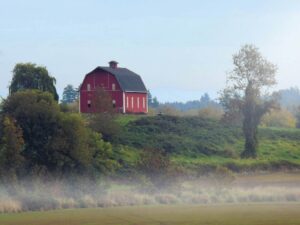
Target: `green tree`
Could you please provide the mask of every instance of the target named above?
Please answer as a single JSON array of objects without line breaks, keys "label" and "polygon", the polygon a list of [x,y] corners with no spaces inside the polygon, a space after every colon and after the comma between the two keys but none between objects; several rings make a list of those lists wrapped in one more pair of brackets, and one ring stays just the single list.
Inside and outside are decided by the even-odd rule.
[{"label": "green tree", "polygon": [[45,149],[57,154],[48,155],[48,159],[51,164],[51,170],[57,173],[64,173],[75,172],[77,173],[90,172],[91,169],[97,172],[97,174],[111,173],[118,165],[113,157],[113,151],[110,143],[103,141],[102,136],[86,127],[84,119],[82,118],[80,114],[70,113],[61,113],[58,122],[58,129],[51,142],[49,142]]},{"label": "green tree", "polygon": [[[57,175],[61,175],[71,173],[87,173],[91,171],[97,171],[97,173],[111,172],[117,164],[113,157],[111,145],[103,141],[100,135],[91,130],[82,116],[77,113],[65,113],[61,112],[58,104],[50,93],[37,90],[28,90],[24,91],[19,91],[9,96],[4,102],[0,116],[3,118],[15,118],[15,120],[8,120],[12,123],[13,121],[18,130],[23,131],[24,147],[21,154],[26,160],[26,171],[32,175],[48,173]],[[19,136],[17,131],[13,136],[12,131],[8,133],[5,129],[1,129],[0,133],[0,137],[10,137],[12,141],[7,142],[2,141],[1,149],[17,149],[13,144],[20,143],[16,140]]]},{"label": "green tree", "polygon": [[113,105],[111,97],[103,88],[99,87],[100,88],[97,88],[92,101],[92,109],[94,113],[90,115],[89,116],[89,124],[92,129],[97,132],[102,134],[104,140],[109,141],[111,141],[118,133],[120,129],[120,128],[117,122],[115,121],[116,117],[116,110]]},{"label": "green tree", "polygon": [[271,98],[262,97],[262,93],[267,94],[267,88],[276,84],[275,75],[278,67],[264,59],[257,48],[251,45],[244,45],[238,53],[233,55],[234,70],[229,75],[227,80],[228,86],[224,89],[220,99],[225,109],[225,116],[238,112],[243,116],[243,131],[245,139],[245,148],[241,155],[243,158],[253,157],[257,156],[258,139],[257,136],[257,129],[263,115],[275,106],[275,100]]},{"label": "green tree", "polygon": [[47,92],[43,92],[36,90],[27,90],[25,91],[19,91],[11,95],[5,100],[2,108],[4,115],[12,117],[16,119],[17,123],[23,130],[23,137],[26,144],[23,154],[28,161],[30,167],[49,167],[51,159],[50,155],[55,153],[46,148],[57,132],[58,128],[59,108],[57,102],[53,99],[53,95]]},{"label": "green tree", "polygon": [[5,177],[7,181],[15,181],[18,172],[23,165],[24,161],[22,154],[24,147],[24,142],[23,138],[22,129],[18,126],[17,126],[15,121],[12,117],[5,116],[2,122],[1,128],[2,132],[1,131],[0,148],[0,168],[1,178]]},{"label": "green tree", "polygon": [[27,90],[25,91],[19,91],[9,96],[5,101],[3,105],[3,114],[15,118],[18,125],[23,129],[23,136],[25,143],[25,147],[22,153],[28,163],[28,167],[30,171],[46,171],[55,173],[60,172],[75,170],[85,166],[91,161],[92,157],[87,147],[87,136],[85,130],[85,125],[84,121],[70,114],[60,113],[58,104],[50,93],[36,90]]},{"label": "green tree", "polygon": [[78,98],[78,92],[73,86],[69,84],[70,85],[67,85],[64,89],[63,94],[62,103],[67,104],[75,102]]},{"label": "green tree", "polygon": [[55,86],[56,81],[55,78],[50,76],[46,68],[41,66],[36,66],[36,64],[28,63],[19,63],[17,64],[16,64],[13,70],[13,77],[11,83],[9,87],[10,94],[12,94],[18,91],[26,89],[36,89],[49,92],[53,95],[55,100],[58,101],[58,95]]},{"label": "green tree", "polygon": [[90,131],[92,132],[89,132],[89,146],[93,154],[92,160],[92,164],[93,168],[97,171],[98,174],[107,174],[112,172],[121,166],[119,164],[114,157],[113,153],[113,149],[112,145],[108,142],[105,142],[102,138],[101,134],[94,132]]},{"label": "green tree", "polygon": [[45,156],[47,160],[46,164],[48,169],[57,173],[83,172],[87,170],[92,161],[93,156],[93,152],[89,146],[89,137],[88,130],[85,125],[85,122],[81,116],[81,115],[73,113],[60,113],[55,124],[55,133],[51,134],[52,138],[44,145],[43,151],[47,153]]},{"label": "green tree", "polygon": [[208,94],[206,92],[205,94],[201,96],[200,100],[201,104],[205,106],[210,105],[208,104],[212,101],[211,100]]},{"label": "green tree", "polygon": [[149,107],[156,108],[159,106],[159,102],[157,98],[158,97],[153,97],[150,91],[148,89],[148,103]]}]

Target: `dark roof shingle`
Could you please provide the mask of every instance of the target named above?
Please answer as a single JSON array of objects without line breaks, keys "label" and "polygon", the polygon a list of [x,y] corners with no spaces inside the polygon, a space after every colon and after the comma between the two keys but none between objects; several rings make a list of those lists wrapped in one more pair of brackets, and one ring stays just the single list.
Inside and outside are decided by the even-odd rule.
[{"label": "dark roof shingle", "polygon": [[121,67],[116,68],[104,67],[97,67],[96,70],[99,69],[103,70],[112,74],[113,74],[119,83],[121,87],[122,90],[126,92],[141,92],[145,93],[148,91],[147,90],[140,76],[137,74],[125,68],[119,68]]}]

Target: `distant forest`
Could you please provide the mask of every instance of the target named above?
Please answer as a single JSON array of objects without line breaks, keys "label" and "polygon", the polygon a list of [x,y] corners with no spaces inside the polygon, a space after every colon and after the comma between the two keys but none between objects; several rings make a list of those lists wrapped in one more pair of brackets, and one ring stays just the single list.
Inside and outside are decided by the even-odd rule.
[{"label": "distant forest", "polygon": [[209,107],[220,108],[221,108],[221,105],[215,100],[211,99],[209,95],[206,93],[204,94],[203,94],[199,100],[195,100],[184,102],[186,103],[180,102],[174,102],[160,103],[159,105],[163,107],[171,107],[181,111],[186,111],[194,109],[201,109]]},{"label": "distant forest", "polygon": [[279,97],[279,102],[281,106],[289,110],[293,111],[298,107],[300,106],[300,91],[298,87],[292,87],[288,89],[285,89],[278,91]]},{"label": "distant forest", "polygon": [[[169,107],[174,108],[181,111],[187,111],[195,109],[201,109],[209,107],[218,108],[223,108],[220,104],[217,99],[211,99],[211,98],[208,93],[204,93],[200,98],[199,100],[192,100],[185,102],[172,102],[160,103],[158,98],[154,97],[154,102],[153,104],[150,98],[149,101],[149,105],[154,108],[159,107]],[[288,89],[283,89],[276,92],[277,95],[278,93],[279,102],[280,106],[292,112],[296,112],[295,111],[300,105],[300,89],[297,87],[292,87]]]}]

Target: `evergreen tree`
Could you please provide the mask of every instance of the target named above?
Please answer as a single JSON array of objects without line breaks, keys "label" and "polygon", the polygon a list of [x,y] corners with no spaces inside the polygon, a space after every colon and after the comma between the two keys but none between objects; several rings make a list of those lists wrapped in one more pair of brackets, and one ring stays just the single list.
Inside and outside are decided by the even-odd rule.
[{"label": "evergreen tree", "polygon": [[148,103],[149,107],[156,108],[158,107],[160,103],[159,102],[157,98],[158,97],[153,97],[150,91],[148,89]]},{"label": "evergreen tree", "polygon": [[67,85],[64,89],[63,94],[62,103],[66,104],[75,102],[78,98],[78,92],[73,86],[69,84],[70,85]]},{"label": "evergreen tree", "polygon": [[211,101],[209,96],[206,92],[205,94],[201,96],[200,101],[200,102],[203,106],[207,106],[210,102]]}]

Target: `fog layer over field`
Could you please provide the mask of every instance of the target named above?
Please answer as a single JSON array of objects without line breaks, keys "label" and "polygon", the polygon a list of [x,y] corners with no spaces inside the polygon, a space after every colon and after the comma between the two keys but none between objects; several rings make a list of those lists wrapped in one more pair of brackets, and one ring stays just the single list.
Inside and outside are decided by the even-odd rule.
[{"label": "fog layer over field", "polygon": [[197,179],[179,179],[163,187],[156,187],[144,181],[128,183],[114,180],[98,182],[94,182],[88,181],[82,178],[71,181],[54,180],[50,181],[44,181],[40,179],[25,181],[12,185],[2,185],[0,193],[0,212],[16,212],[32,210],[44,210],[68,208],[107,207],[134,205],[165,204],[177,204],[181,203],[192,204],[238,203],[263,202],[300,202],[300,175],[296,174],[268,174],[270,175],[243,176],[235,177],[230,175],[222,176],[213,176],[201,177]]}]

